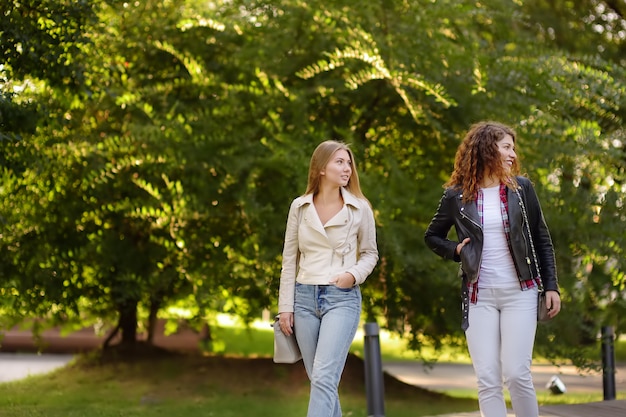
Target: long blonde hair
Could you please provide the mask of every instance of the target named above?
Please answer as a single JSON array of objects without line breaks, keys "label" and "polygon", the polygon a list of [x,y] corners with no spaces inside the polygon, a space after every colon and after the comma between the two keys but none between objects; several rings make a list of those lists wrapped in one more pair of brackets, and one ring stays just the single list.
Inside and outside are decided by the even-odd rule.
[{"label": "long blonde hair", "polygon": [[305,194],[311,194],[316,195],[319,191],[321,180],[321,173],[326,167],[333,156],[338,150],[345,150],[349,155],[352,162],[352,172],[348,183],[345,187],[348,191],[357,197],[361,198],[365,198],[361,190],[357,169],[354,156],[348,145],[342,142],[332,140],[328,140],[319,144],[311,156],[309,168],[307,188]]},{"label": "long blonde hair", "polygon": [[457,150],[455,158],[454,169],[445,187],[457,187],[462,189],[463,201],[474,200],[486,172],[497,178],[503,183],[517,187],[515,176],[519,174],[519,166],[517,158],[514,159],[513,164],[509,171],[505,170],[502,164],[502,159],[496,143],[509,134],[515,144],[517,135],[513,129],[501,123],[489,121],[484,121],[472,125]]}]

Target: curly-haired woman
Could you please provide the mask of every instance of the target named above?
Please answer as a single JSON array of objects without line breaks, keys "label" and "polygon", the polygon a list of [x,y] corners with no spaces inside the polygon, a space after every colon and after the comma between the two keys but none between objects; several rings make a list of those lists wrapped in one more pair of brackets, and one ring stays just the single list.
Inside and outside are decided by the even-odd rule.
[{"label": "curly-haired woman", "polygon": [[[472,126],[457,149],[453,171],[435,214],[425,233],[426,244],[439,256],[460,263],[462,279],[463,318],[462,323],[477,380],[479,405],[483,417],[506,417],[507,413],[503,392],[504,383],[510,392],[512,407],[517,417],[538,417],[538,406],[530,369],[537,322],[537,299],[539,287],[545,289],[550,318],[560,312],[560,298],[553,244],[534,188],[527,178],[519,176],[519,165],[515,149],[516,134],[509,126],[494,122],[481,122]],[[448,233],[454,226],[458,240],[448,239]]]}]

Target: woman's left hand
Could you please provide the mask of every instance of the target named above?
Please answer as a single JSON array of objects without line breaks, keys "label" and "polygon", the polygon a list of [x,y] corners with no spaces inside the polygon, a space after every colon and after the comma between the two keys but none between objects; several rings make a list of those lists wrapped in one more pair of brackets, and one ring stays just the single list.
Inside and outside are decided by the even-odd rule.
[{"label": "woman's left hand", "polygon": [[351,273],[345,272],[347,273],[343,273],[336,276],[329,282],[330,284],[340,288],[350,288],[354,286],[356,282],[355,278],[354,277]]},{"label": "woman's left hand", "polygon": [[553,318],[561,311],[561,302],[559,292],[547,290],[546,293],[546,305],[548,308],[548,317]]}]

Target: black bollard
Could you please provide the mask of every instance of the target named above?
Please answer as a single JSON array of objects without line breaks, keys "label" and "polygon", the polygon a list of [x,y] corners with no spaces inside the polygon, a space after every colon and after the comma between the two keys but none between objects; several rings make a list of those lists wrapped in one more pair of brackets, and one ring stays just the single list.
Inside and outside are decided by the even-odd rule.
[{"label": "black bollard", "polygon": [[364,328],[365,332],[364,341],[365,377],[366,393],[367,399],[368,417],[385,417],[384,406],[384,390],[381,353],[379,335],[379,328],[377,323],[365,323]]},{"label": "black bollard", "polygon": [[615,373],[614,335],[612,326],[603,326],[601,330],[602,344],[602,355],[603,377],[603,386],[604,400],[606,401],[615,400],[616,396]]}]

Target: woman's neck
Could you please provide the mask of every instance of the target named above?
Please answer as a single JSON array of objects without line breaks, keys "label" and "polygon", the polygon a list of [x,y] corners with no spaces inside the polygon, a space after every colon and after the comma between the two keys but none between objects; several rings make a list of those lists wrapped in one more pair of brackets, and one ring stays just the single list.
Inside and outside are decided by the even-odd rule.
[{"label": "woman's neck", "polygon": [[489,188],[494,187],[500,184],[500,179],[489,176],[486,176],[488,177],[484,177],[480,185],[481,188]]},{"label": "woman's neck", "polygon": [[343,203],[342,198],[341,192],[339,187],[320,187],[319,191],[314,197],[315,203],[323,205],[329,205],[336,204],[339,202]]}]

